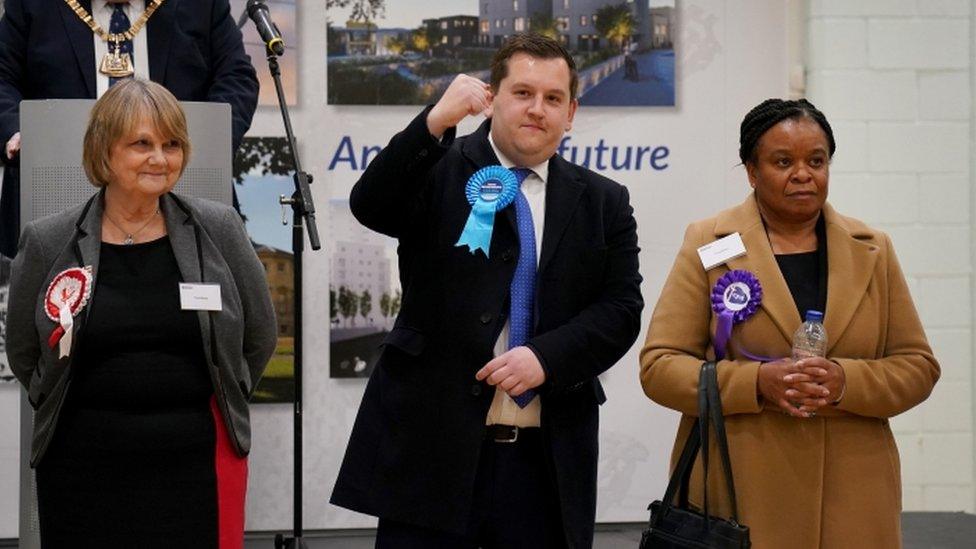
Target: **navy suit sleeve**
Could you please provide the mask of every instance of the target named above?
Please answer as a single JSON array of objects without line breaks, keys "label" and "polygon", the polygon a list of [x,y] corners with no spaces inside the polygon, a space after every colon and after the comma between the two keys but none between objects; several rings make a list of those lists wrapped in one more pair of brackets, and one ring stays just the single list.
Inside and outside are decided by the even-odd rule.
[{"label": "navy suit sleeve", "polygon": [[232,110],[232,144],[235,155],[245,133],[249,128],[257,105],[259,86],[255,70],[248,55],[245,53],[242,34],[232,17],[228,0],[217,0],[213,5],[213,11],[211,15],[211,36],[213,51],[213,63],[210,88],[207,93],[207,101],[229,103]]},{"label": "navy suit sleeve", "polygon": [[639,272],[638,255],[639,251],[635,220],[626,187],[620,186],[615,206],[611,208],[605,235],[607,250],[604,274],[596,299],[565,324],[529,339],[527,346],[535,352],[546,373],[546,381],[540,390],[558,391],[572,389],[587,382],[612,366],[627,352],[636,339],[640,329],[641,312],[644,305],[640,290],[641,276]]},{"label": "navy suit sleeve", "polygon": [[352,189],[350,197],[350,208],[355,217],[366,227],[395,238],[404,237],[423,220],[425,209],[425,191],[429,190],[432,170],[449,149],[455,135],[455,128],[451,128],[439,142],[431,136],[426,124],[427,115],[432,107],[427,107],[402,131],[394,136],[389,143],[373,160]]},{"label": "navy suit sleeve", "polygon": [[4,5],[4,14],[0,22],[0,145],[4,145],[19,128],[19,104],[23,96],[22,91],[23,85],[27,35],[29,23],[23,9],[22,0],[5,0]]}]

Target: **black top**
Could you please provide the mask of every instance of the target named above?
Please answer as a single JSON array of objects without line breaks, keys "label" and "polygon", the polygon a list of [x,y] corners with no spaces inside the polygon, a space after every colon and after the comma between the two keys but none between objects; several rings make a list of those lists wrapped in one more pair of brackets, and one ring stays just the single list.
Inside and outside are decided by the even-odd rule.
[{"label": "black top", "polygon": [[213,389],[205,363],[200,327],[196,311],[181,311],[178,286],[181,276],[168,237],[134,245],[101,244],[99,272],[88,323],[79,342],[78,354],[75,360],[70,399],[76,407],[152,412],[160,409],[206,408]]},{"label": "black top", "polygon": [[827,246],[825,230],[825,223],[821,214],[815,229],[817,236],[818,245],[815,251],[792,254],[776,254],[775,258],[799,312],[800,318],[804,320],[806,311],[811,310],[816,310],[826,314],[827,282]]}]

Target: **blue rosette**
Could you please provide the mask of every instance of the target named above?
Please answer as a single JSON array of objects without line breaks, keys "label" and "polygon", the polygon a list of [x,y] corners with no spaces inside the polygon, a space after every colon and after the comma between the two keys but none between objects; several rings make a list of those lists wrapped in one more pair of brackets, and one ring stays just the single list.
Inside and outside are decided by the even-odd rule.
[{"label": "blue rosette", "polygon": [[466,183],[465,194],[472,209],[455,247],[468,246],[472,255],[480,249],[488,258],[496,211],[497,212],[508,206],[514,199],[519,189],[518,179],[513,172],[499,165],[491,165],[483,168],[474,173]]},{"label": "blue rosette", "polygon": [[721,360],[726,356],[728,343],[731,338],[733,326],[750,318],[756,311],[761,303],[763,295],[762,289],[758,279],[753,273],[745,270],[732,270],[724,274],[716,283],[711,292],[712,307],[717,316],[716,332],[713,341],[716,359]]}]

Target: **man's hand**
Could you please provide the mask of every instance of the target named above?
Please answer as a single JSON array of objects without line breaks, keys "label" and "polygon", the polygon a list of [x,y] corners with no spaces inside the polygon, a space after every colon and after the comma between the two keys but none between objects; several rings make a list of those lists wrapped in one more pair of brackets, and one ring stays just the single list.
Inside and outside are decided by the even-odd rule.
[{"label": "man's hand", "polygon": [[5,148],[5,152],[7,160],[11,160],[20,152],[21,144],[21,133],[18,131],[10,138],[6,144]]},{"label": "man's hand", "polygon": [[439,140],[448,128],[454,127],[467,116],[480,114],[489,107],[491,100],[490,86],[478,79],[461,73],[451,83],[441,98],[429,112],[427,118],[427,126],[431,135]]},{"label": "man's hand", "polygon": [[545,380],[545,373],[534,352],[525,346],[518,346],[502,354],[490,361],[480,370],[476,374],[476,379],[480,381],[485,380],[488,384],[499,387],[512,397],[518,396],[528,390],[540,386]]}]

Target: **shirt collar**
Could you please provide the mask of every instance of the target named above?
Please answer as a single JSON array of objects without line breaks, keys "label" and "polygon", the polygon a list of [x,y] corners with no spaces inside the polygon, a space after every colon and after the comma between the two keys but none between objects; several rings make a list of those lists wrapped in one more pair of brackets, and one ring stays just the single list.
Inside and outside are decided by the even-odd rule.
[{"label": "shirt collar", "polygon": [[[495,144],[490,131],[488,132],[488,140],[496,156],[503,167],[510,169],[517,166],[501,152],[499,148]],[[548,160],[534,166],[521,166],[529,169],[544,182],[547,182],[548,172]]]},{"label": "shirt collar", "polygon": [[[92,0],[92,12],[94,13],[100,9],[105,11],[110,12],[114,11],[115,4],[111,3],[106,0]],[[127,15],[132,2],[124,2],[121,4],[123,8],[127,13]]]}]

